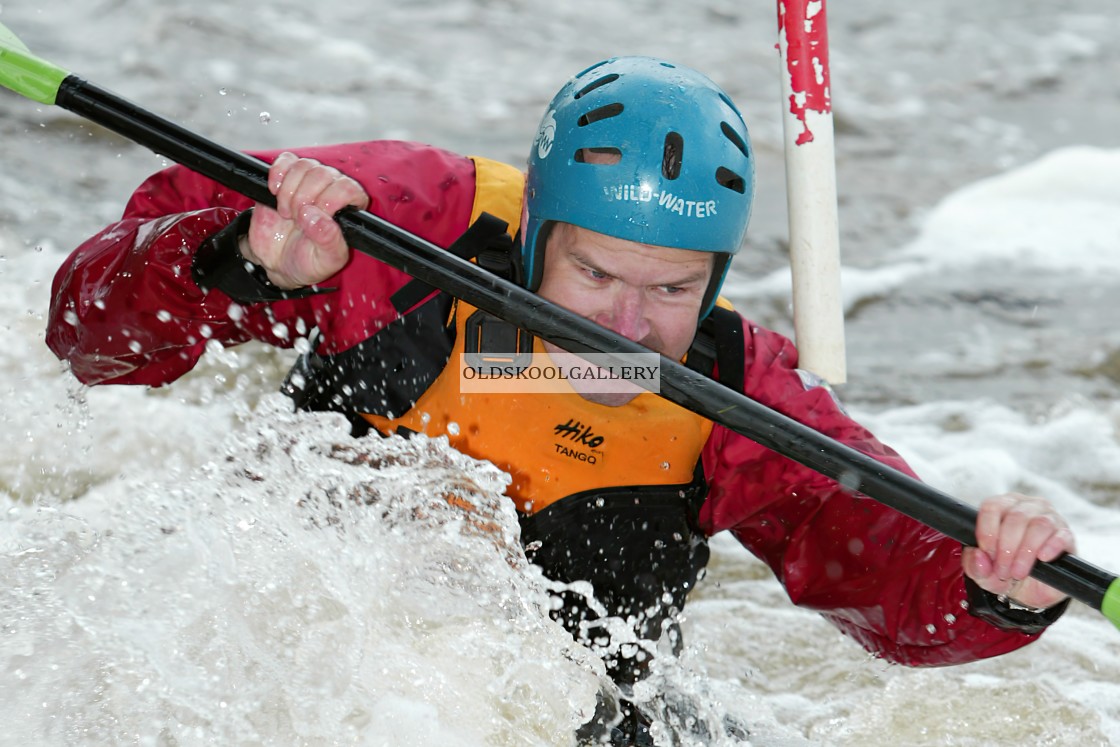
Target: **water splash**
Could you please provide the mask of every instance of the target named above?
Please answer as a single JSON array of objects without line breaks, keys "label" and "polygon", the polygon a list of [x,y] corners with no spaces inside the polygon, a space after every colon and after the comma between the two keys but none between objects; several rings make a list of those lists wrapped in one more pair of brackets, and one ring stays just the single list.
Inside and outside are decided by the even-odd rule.
[{"label": "water splash", "polygon": [[340,418],[293,414],[285,401],[265,400],[245,431],[226,443],[223,457],[196,470],[103,486],[64,508],[13,507],[0,527],[0,572],[7,581],[0,595],[0,624],[6,644],[0,664],[17,685],[0,706],[11,743],[121,742],[210,743],[353,741],[374,744],[486,744],[567,743],[601,684],[601,667],[547,616],[547,594],[520,550],[513,504],[501,495],[508,478],[494,467],[468,459],[437,438],[352,440]]}]

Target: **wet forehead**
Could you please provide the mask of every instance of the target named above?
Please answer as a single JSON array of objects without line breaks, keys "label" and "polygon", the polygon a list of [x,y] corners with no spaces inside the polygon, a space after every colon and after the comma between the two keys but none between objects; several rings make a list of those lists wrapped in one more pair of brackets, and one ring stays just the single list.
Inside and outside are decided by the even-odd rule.
[{"label": "wet forehead", "polygon": [[549,255],[556,260],[566,257],[610,274],[626,272],[644,277],[659,276],[661,282],[683,283],[708,280],[713,266],[713,255],[705,252],[643,244],[613,237],[561,222],[554,228],[549,238]]}]

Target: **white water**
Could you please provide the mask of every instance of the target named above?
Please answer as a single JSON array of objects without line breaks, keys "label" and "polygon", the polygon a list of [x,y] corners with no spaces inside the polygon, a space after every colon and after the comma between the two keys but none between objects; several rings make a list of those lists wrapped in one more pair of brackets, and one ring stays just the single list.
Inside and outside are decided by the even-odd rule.
[{"label": "white water", "polygon": [[[159,161],[104,136],[91,137],[65,116],[7,96],[0,113],[0,507],[0,744],[189,744],[564,745],[599,689],[601,669],[545,616],[542,584],[515,549],[513,510],[499,497],[504,478],[432,441],[352,441],[331,417],[291,415],[273,389],[292,356],[255,347],[212,352],[195,373],[165,390],[79,387],[41,342],[50,278],[70,245],[117,215],[132,185]],[[868,2],[833,8],[836,79],[849,82],[847,118],[857,132],[838,138],[846,242],[852,411],[938,487],[970,501],[1011,488],[1048,496],[1074,525],[1084,559],[1120,571],[1120,407],[1110,361],[1120,347],[1111,292],[1120,285],[1120,145],[1084,108],[1032,125],[1056,95],[1093,103],[1109,91],[1109,20],[1084,1],[1047,20],[1043,4],[997,25],[968,24],[968,3],[918,19]],[[653,52],[719,71],[744,58],[743,83],[720,79],[754,110],[762,165],[773,159],[777,117],[767,107],[770,15],[712,3],[694,7],[574,2],[542,19],[526,2],[324,5],[318,18],[279,4],[264,10],[234,1],[214,10],[183,10],[172,4],[1,5],[0,19],[37,51],[234,145],[267,146],[406,134],[501,158],[517,158],[549,92],[589,59],[617,51]],[[1039,643],[1001,659],[955,668],[915,671],[879,663],[814,615],[793,608],[761,564],[721,536],[709,576],[686,610],[686,655],[657,675],[654,685],[705,723],[712,744],[740,743],[722,730],[725,719],[749,726],[754,744],[897,745],[1120,744],[1120,633],[1096,613],[1077,605]],[[788,282],[770,242],[781,233],[780,184],[772,165],[751,254],[738,264],[731,296],[744,312],[783,326]],[[371,75],[327,76],[328,65],[339,60],[360,62]],[[517,40],[493,51],[494,36],[508,23],[521,24]],[[897,63],[891,75],[868,74],[884,57]],[[470,500],[473,513],[442,499],[447,492]],[[294,103],[279,94],[288,79],[300,94]],[[554,43],[579,26],[577,44]],[[958,147],[935,151],[924,138]]]}]

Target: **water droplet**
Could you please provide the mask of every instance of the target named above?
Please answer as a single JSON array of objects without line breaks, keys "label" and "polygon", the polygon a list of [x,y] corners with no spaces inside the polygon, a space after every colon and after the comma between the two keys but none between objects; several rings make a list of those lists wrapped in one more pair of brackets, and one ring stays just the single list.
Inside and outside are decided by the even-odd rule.
[{"label": "water droplet", "polygon": [[660,466],[662,470],[669,470],[671,466],[669,462],[662,462]]},{"label": "water droplet", "polygon": [[219,89],[219,95],[223,96],[227,95],[228,91],[225,87],[223,87]]},{"label": "water droplet", "polygon": [[843,488],[850,492],[859,492],[862,483],[862,479],[858,471],[850,470],[846,470],[842,472],[838,481]]},{"label": "water droplet", "polygon": [[455,436],[459,435],[460,431],[459,425],[455,422],[449,422],[447,426],[447,431],[450,435]]},{"label": "water droplet", "polygon": [[139,341],[133,340],[128,345],[129,349],[134,353],[138,353],[142,352],[142,346]]},{"label": "water droplet", "polygon": [[172,317],[170,313],[165,310],[161,310],[157,312],[157,318],[162,322],[169,322]]},{"label": "water droplet", "polygon": [[264,111],[260,113],[259,118],[262,124],[269,124],[271,121],[271,117],[270,112]]},{"label": "water droplet", "polygon": [[63,315],[63,318],[65,322],[73,326],[77,326],[79,320],[77,314],[72,310],[66,310]]}]

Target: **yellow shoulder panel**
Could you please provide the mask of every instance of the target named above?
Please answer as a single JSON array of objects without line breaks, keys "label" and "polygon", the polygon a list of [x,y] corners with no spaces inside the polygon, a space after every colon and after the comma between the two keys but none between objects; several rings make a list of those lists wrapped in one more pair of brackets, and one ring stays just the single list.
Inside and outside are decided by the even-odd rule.
[{"label": "yellow shoulder panel", "polygon": [[508,232],[512,238],[517,233],[521,218],[525,176],[521,171],[510,165],[477,156],[470,156],[475,165],[475,174],[476,189],[471,219],[472,225],[484,211],[496,216],[509,224]]}]

